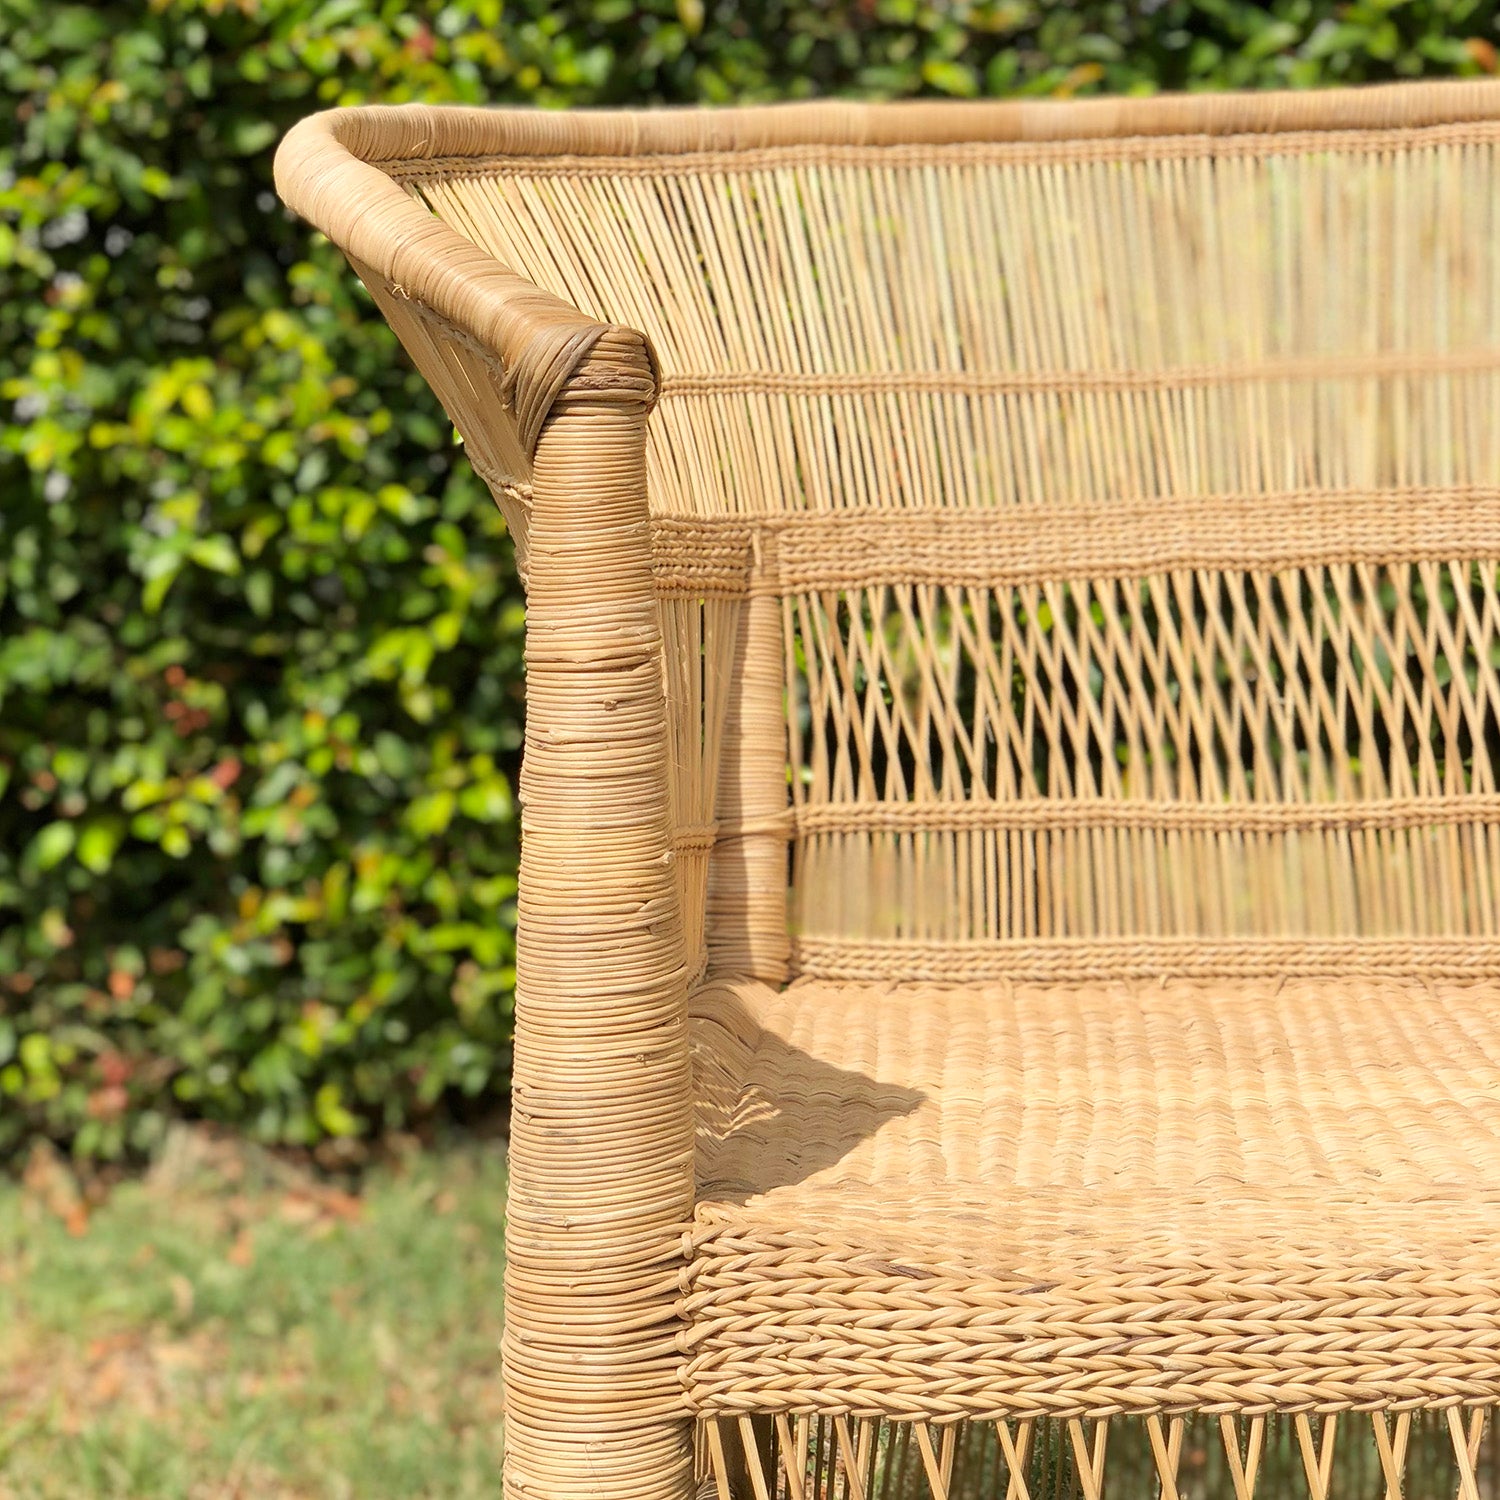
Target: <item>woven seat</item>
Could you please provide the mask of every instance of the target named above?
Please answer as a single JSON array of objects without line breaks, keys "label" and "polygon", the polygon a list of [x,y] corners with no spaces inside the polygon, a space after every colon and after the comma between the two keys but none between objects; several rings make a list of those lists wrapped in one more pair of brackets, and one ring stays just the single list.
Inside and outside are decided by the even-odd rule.
[{"label": "woven seat", "polygon": [[1292,1453],[1314,1500],[1327,1500],[1335,1438],[1353,1412],[1391,1500],[1427,1410],[1471,1500],[1485,1415],[1500,1394],[1500,80],[1306,94],[567,114],[412,107],[339,110],[300,124],[277,157],[283,196],[338,244],[448,412],[508,522],[528,602],[504,1376],[509,1500],[916,1500],[1102,1493],[1107,1435],[1142,1446],[1168,1500],[1200,1492],[1182,1467],[1208,1423],[1238,1500]]},{"label": "woven seat", "polygon": [[700,1149],[688,1388],[702,1410],[819,1410],[893,1418],[1085,1416],[1191,1408],[1255,1411],[1378,1407],[1490,1394],[1500,1331],[1491,1309],[1500,1303],[1500,986],[1367,980],[949,988],[800,981],[780,993],[748,982],[710,985],[693,998]]}]

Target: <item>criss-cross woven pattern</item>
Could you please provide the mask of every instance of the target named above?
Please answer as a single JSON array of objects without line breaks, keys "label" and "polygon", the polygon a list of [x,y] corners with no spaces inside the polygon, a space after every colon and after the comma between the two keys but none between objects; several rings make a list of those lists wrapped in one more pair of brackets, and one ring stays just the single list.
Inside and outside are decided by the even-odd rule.
[{"label": "criss-cross woven pattern", "polygon": [[700,1483],[720,1500],[894,1500],[1069,1482],[1100,1500],[1110,1423],[1135,1422],[1165,1496],[1176,1497],[1190,1421],[1213,1420],[1237,1500],[1290,1454],[1324,1500],[1340,1412],[1356,1411],[1393,1498],[1420,1407],[1432,1408],[1470,1500],[1484,1409],[1500,1398],[1500,1240],[1495,1143],[1500,923],[1500,81],[1284,95],[564,114],[409,107],[333,111],[294,130],[277,160],[285,197],[340,245],[447,410],[509,522],[528,596],[527,701],[506,1334],[507,1492],[514,1500],[683,1500]]},{"label": "criss-cross woven pattern", "polygon": [[[792,737],[795,971],[849,978],[901,972],[959,979],[1063,962],[1036,942],[1090,943],[1086,972],[1108,972],[1118,938],[1496,934],[1494,755],[1500,734],[1489,671],[1496,634],[1495,573],[1472,562],[1500,556],[1500,459],[1493,416],[1500,387],[1500,290],[1494,278],[1496,125],[1465,126],[1022,144],[945,141],[879,148],[782,144],[698,154],[402,164],[398,177],[464,232],[588,309],[650,330],[663,373],[649,461],[657,592],[672,615],[669,685],[678,719],[703,730],[676,758],[680,823],[746,837],[713,798],[725,740],[696,684],[730,672],[738,599],[778,604]],[[680,847],[684,904],[695,937],[710,847]],[[1396,803],[1376,830],[1363,803]]]}]

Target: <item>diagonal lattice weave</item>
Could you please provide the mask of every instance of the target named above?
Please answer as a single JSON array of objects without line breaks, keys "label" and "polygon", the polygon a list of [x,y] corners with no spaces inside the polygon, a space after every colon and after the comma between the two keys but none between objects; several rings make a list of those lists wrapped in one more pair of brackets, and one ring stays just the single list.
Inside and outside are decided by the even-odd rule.
[{"label": "diagonal lattice weave", "polygon": [[277,168],[289,198],[342,246],[451,416],[511,524],[528,590],[528,688],[505,1360],[509,1500],[831,1500],[1100,1497],[1132,1450],[1162,1497],[1197,1495],[1209,1469],[1234,1500],[1301,1489],[1328,1500],[1336,1447],[1358,1433],[1368,1491],[1417,1497],[1402,1468],[1428,1436],[1447,1443],[1449,1489],[1478,1500],[1482,1411],[1500,1398],[1495,1000],[1500,991],[1500,83],[1478,82],[1314,95],[568,115],[411,108],[341,111],[298,128]]},{"label": "diagonal lattice weave", "polygon": [[[766,149],[704,156],[408,164],[399,178],[457,227],[588,310],[650,329],[663,373],[649,477],[664,598],[769,589],[783,596],[794,837],[796,968],[829,975],[1107,972],[1123,963],[1115,939],[1494,935],[1498,849],[1493,805],[1496,504],[1485,488],[1500,471],[1500,282],[1494,277],[1496,125],[1476,122],[1421,130],[1018,144]],[[733,604],[692,640],[667,616],[675,721],[703,726],[676,750],[682,889],[694,934],[705,901],[725,698],[699,690],[734,660]],[[1045,944],[942,960],[932,944]],[[1212,809],[1196,826],[1163,827],[1186,805]],[[845,520],[806,534],[778,521]],[[1366,803],[1402,804],[1371,822]]]},{"label": "diagonal lattice weave", "polygon": [[797,924],[807,953],[830,963],[838,939],[986,940],[1397,936],[1494,938],[1500,928],[1500,805],[1494,781],[1500,746],[1496,565],[1425,563],[1339,565],[1245,574],[1184,569],[1142,578],[1034,582],[994,590],[900,583],[794,597],[786,609],[795,693],[792,770],[799,843]]}]

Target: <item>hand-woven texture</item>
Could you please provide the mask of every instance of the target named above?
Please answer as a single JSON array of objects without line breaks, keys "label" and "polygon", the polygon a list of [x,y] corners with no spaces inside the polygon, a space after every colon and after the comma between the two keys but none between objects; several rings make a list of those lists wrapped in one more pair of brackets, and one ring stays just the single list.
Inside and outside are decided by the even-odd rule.
[{"label": "hand-woven texture", "polygon": [[896,1495],[905,1458],[938,1500],[957,1496],[974,1452],[1003,1466],[1008,1500],[1022,1500],[1054,1419],[1080,1493],[1099,1500],[1111,1414],[1138,1413],[1165,1496],[1175,1496],[1188,1407],[1219,1413],[1235,1496],[1253,1492],[1270,1414],[1288,1414],[1311,1494],[1327,1494],[1336,1411],[1363,1407],[1389,1495],[1398,1495],[1414,1407],[1444,1407],[1461,1489],[1475,1500],[1476,1413],[1500,1398],[1494,995],[1500,981],[1500,82],[1309,94],[565,115],[414,107],[340,110],[300,125],[277,158],[285,197],[340,245],[447,410],[510,523],[529,600],[506,1348],[507,1492],[514,1500],[681,1500],[701,1480],[722,1500]]},{"label": "hand-woven texture", "polygon": [[1500,1349],[1500,986],[1388,981],[1187,982],[956,988],[799,981],[780,993],[749,981],[710,985],[693,999],[700,1142],[696,1248],[685,1307],[689,1394],[700,1412],[814,1411],[900,1419],[1111,1416],[1122,1412],[1330,1410],[1490,1398]]}]

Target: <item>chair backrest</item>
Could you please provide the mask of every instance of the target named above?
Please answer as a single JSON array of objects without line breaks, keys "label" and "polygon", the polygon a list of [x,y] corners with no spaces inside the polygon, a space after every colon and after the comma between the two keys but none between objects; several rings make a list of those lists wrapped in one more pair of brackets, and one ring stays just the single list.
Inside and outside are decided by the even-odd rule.
[{"label": "chair backrest", "polygon": [[[650,484],[674,723],[685,898],[700,916],[707,882],[709,958],[719,969],[951,980],[1372,966],[1426,972],[1500,972],[1500,89],[1483,83],[1337,94],[1062,106],[832,106],[684,116],[575,117],[537,127],[536,144],[485,160],[392,167],[439,215],[517,270],[589,312],[644,329],[660,358],[663,397],[652,421]],[[782,936],[787,841],[793,847],[790,952]]]}]

